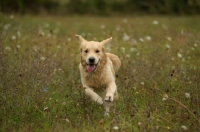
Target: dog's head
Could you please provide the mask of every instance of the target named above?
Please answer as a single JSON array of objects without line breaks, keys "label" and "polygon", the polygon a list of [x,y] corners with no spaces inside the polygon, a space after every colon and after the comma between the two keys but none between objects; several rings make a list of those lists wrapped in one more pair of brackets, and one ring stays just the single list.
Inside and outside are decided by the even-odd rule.
[{"label": "dog's head", "polygon": [[109,43],[112,39],[112,37],[107,39],[100,42],[93,41],[89,41],[85,40],[82,36],[78,35],[75,36],[79,39],[81,45],[80,48],[81,62],[83,66],[86,66],[86,70],[89,72],[93,72],[96,71],[97,68],[99,64],[102,60],[105,55],[105,44]]}]

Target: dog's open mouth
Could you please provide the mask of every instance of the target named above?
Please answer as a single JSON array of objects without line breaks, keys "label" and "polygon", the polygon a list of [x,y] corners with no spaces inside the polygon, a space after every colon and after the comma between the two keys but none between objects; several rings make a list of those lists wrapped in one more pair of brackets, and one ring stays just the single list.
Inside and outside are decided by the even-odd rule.
[{"label": "dog's open mouth", "polygon": [[94,72],[96,70],[97,66],[97,64],[87,64],[87,68],[86,66],[88,72]]}]

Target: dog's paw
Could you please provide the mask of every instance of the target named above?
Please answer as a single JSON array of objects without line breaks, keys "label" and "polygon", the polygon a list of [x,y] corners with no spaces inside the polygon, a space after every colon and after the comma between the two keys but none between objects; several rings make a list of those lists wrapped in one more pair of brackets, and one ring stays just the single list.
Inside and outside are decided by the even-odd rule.
[{"label": "dog's paw", "polygon": [[104,100],[107,102],[113,102],[113,94],[111,94],[107,93]]},{"label": "dog's paw", "polygon": [[96,102],[101,105],[103,104],[103,99],[100,97],[99,97]]},{"label": "dog's paw", "polygon": [[105,117],[109,117],[109,112],[105,112],[104,115]]}]

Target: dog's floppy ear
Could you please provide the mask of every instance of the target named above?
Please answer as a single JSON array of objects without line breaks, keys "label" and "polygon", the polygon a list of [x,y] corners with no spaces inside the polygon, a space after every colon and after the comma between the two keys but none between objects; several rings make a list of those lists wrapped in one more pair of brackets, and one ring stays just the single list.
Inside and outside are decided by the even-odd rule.
[{"label": "dog's floppy ear", "polygon": [[107,39],[100,42],[100,43],[104,45],[108,43],[112,40],[112,37],[111,37]]},{"label": "dog's floppy ear", "polygon": [[83,37],[79,35],[74,35],[79,39],[80,43],[82,43],[86,41]]}]

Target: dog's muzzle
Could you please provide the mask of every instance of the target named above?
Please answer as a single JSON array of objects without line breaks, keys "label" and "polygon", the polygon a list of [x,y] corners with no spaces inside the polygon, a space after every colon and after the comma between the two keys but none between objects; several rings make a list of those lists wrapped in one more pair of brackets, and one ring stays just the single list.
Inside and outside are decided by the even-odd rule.
[{"label": "dog's muzzle", "polygon": [[89,60],[89,64],[86,62],[87,65],[86,68],[88,72],[95,72],[100,61],[100,59],[96,65],[95,62],[95,58],[93,57],[91,57],[87,60]]}]

